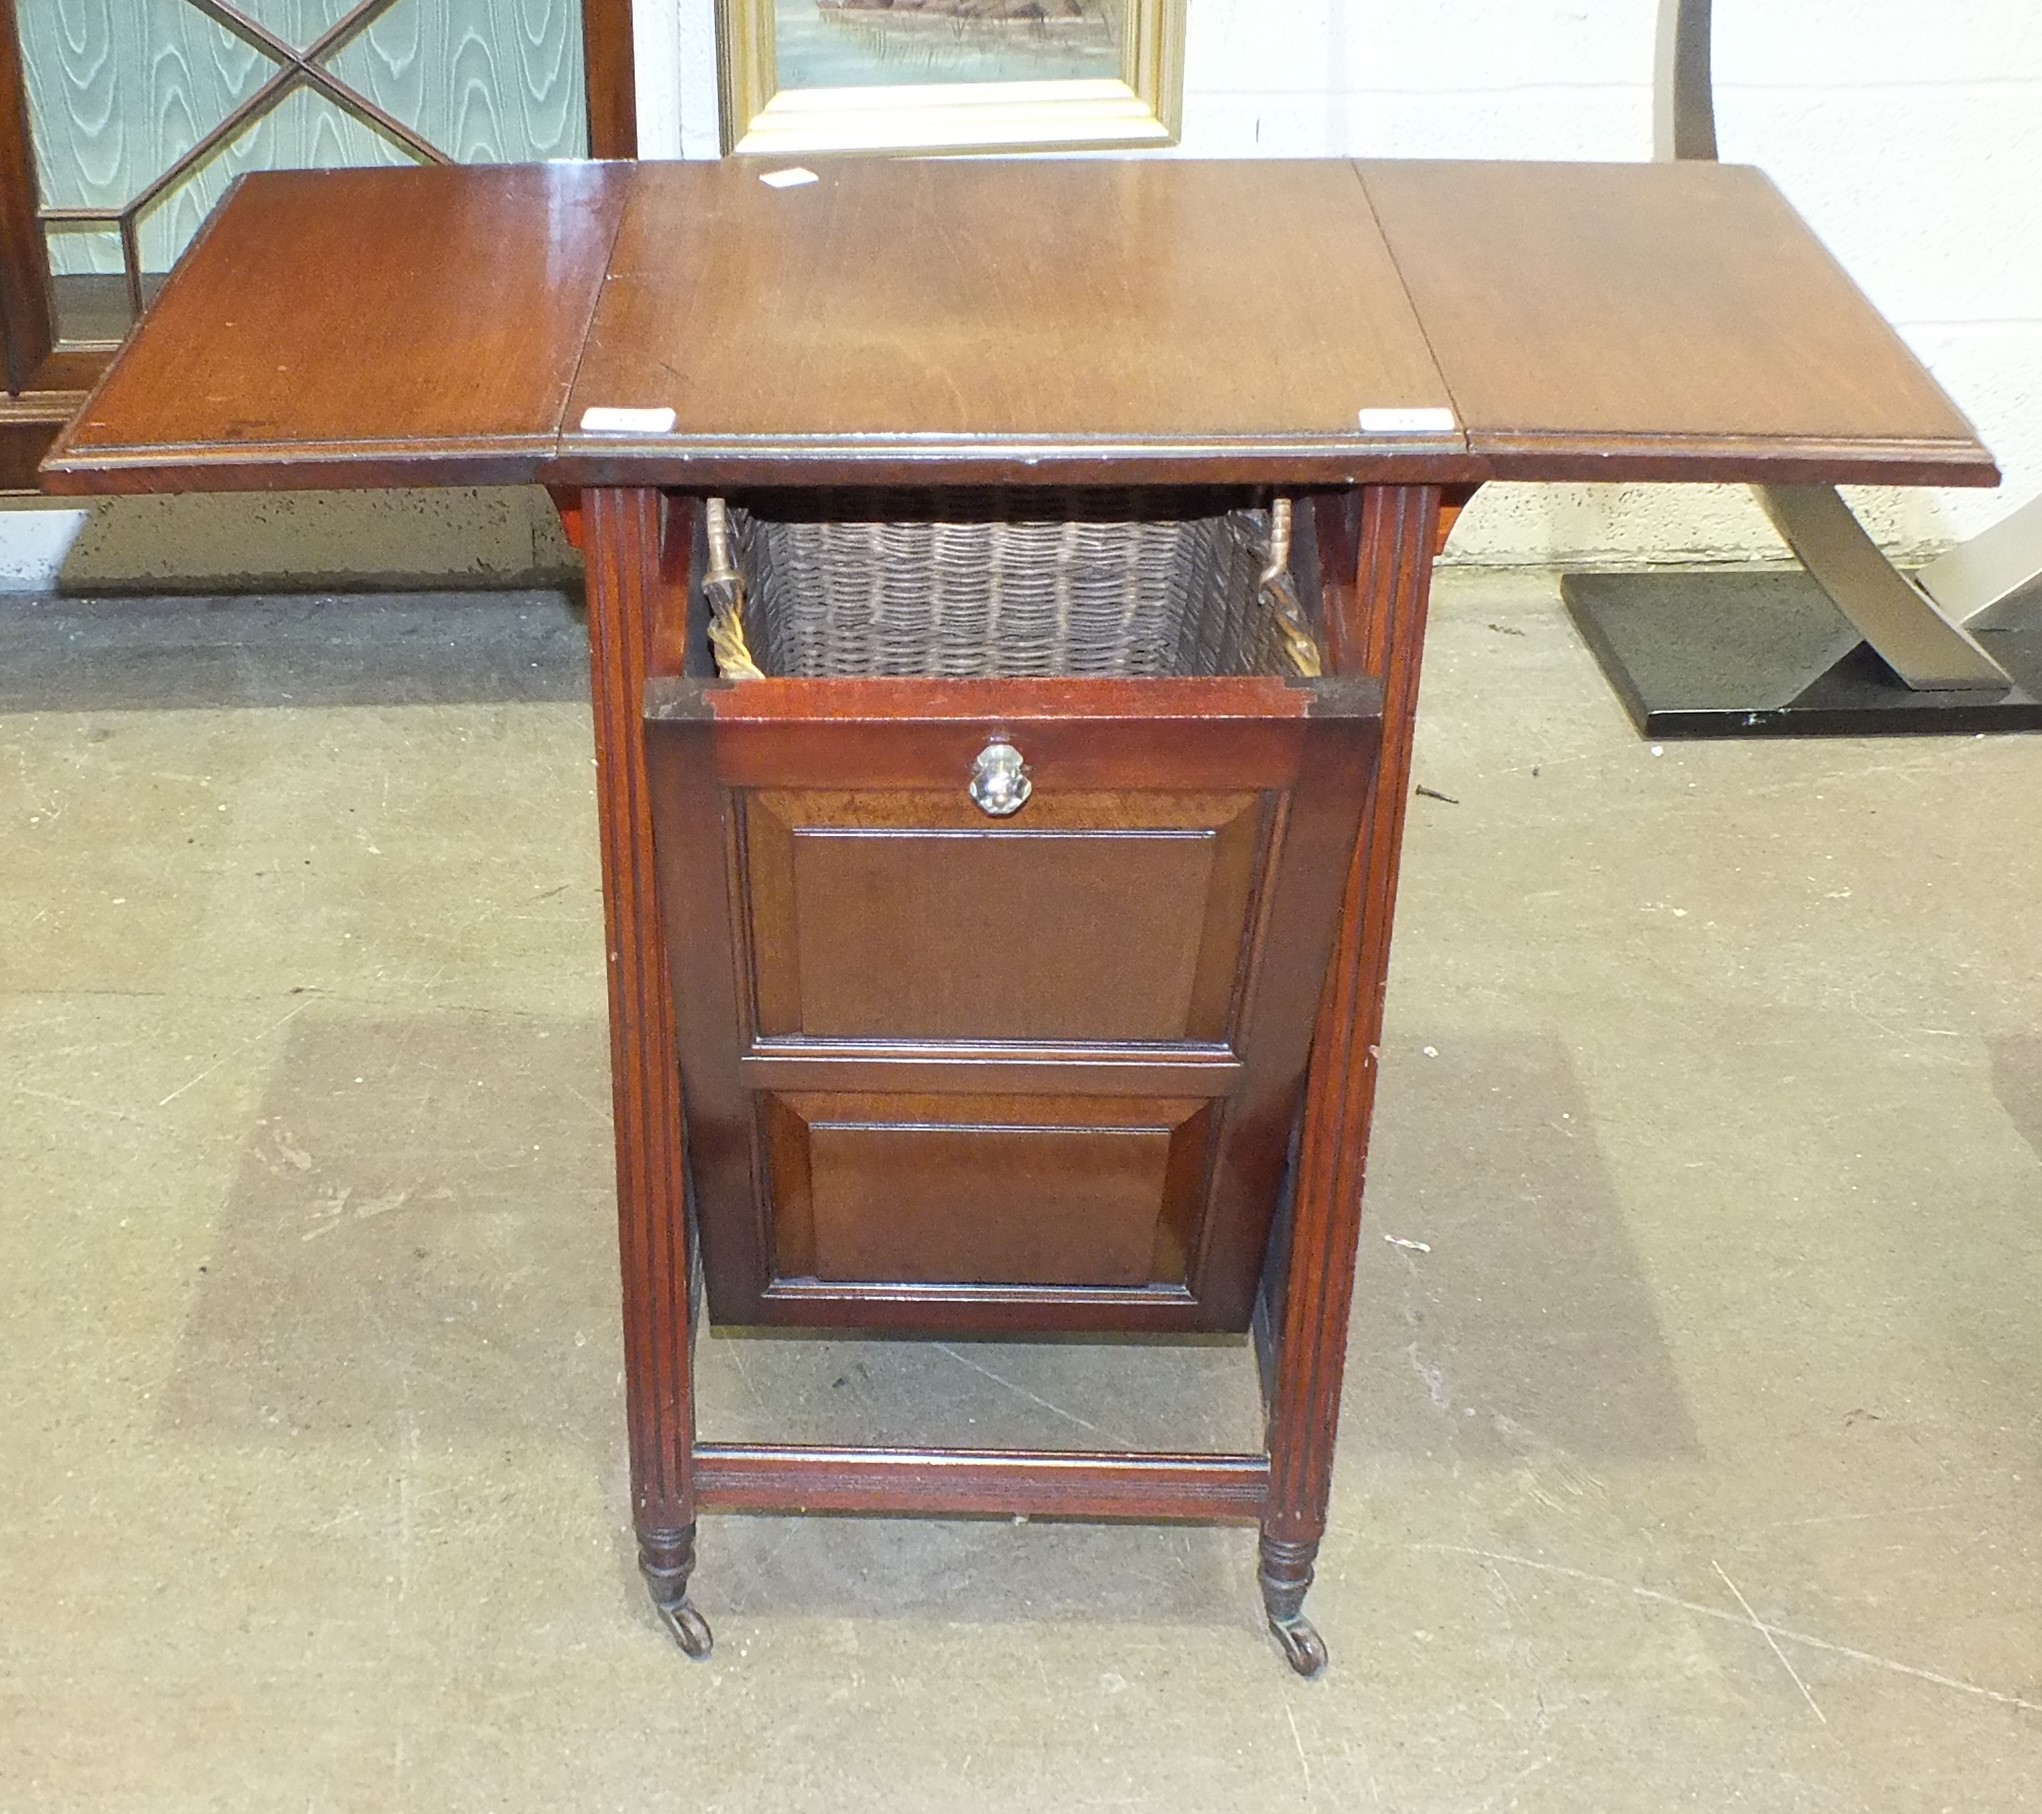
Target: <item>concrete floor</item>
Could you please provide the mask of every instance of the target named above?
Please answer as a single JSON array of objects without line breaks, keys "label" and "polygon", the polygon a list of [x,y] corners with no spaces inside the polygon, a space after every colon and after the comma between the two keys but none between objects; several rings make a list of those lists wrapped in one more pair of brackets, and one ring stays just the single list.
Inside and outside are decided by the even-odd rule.
[{"label": "concrete floor", "polygon": [[[697,1595],[720,1640],[708,1665],[686,1663],[653,1625],[627,1542],[591,750],[577,625],[556,598],[0,607],[0,1595],[0,1811],[1272,1809],[2014,1811],[2042,1797],[2042,974],[2042,740],[1643,746],[1540,582],[1463,573],[1443,580],[1430,653],[1417,779],[1454,800],[1415,799],[1333,1522],[1312,1607],[1335,1661],[1319,1683],[1296,1682],[1261,1632],[1246,1533],[728,1517],[705,1523]],[[1243,1350],[716,1340],[702,1354],[708,1430],[875,1440],[934,1426],[982,1442],[1236,1441],[1253,1431],[1252,1369]]]}]

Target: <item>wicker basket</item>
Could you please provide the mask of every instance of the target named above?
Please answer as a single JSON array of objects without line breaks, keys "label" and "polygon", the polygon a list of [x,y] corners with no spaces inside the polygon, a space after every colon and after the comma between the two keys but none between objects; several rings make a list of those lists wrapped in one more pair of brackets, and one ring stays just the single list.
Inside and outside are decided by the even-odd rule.
[{"label": "wicker basket", "polygon": [[708,501],[706,593],[718,670],[725,678],[897,676],[969,677],[1157,676],[1319,672],[1319,655],[1289,571],[1291,510],[1287,499],[1254,509],[1222,499],[1134,493],[837,494]]}]

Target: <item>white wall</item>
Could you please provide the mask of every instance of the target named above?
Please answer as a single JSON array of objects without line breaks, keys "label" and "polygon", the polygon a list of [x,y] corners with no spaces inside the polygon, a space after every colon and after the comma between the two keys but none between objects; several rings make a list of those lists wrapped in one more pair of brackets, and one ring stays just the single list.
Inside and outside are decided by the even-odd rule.
[{"label": "white wall", "polygon": [[[2032,0],[1715,0],[1715,62],[1721,156],[1765,168],[1978,426],[2007,473],[2002,493],[1852,491],[1868,523],[1899,554],[1921,555],[1975,532],[2042,487],[2042,7]],[[1190,155],[1326,155],[1643,159],[1650,156],[1655,0],[1191,0],[1184,151]],[[1458,558],[1497,560],[1730,557],[1777,552],[1778,544],[1742,490],[1712,488],[1498,487],[1480,499],[1454,540]]]},{"label": "white wall", "polygon": [[[1853,492],[1873,530],[1901,557],[1921,557],[1985,526],[2042,486],[2042,5],[2023,0],[1715,0],[1718,111],[1723,157],[1764,166],[1976,423],[2008,473],[2003,493]],[[1651,84],[1658,0],[1189,0],[1184,155],[1331,155],[1642,159],[1651,155]],[[1486,491],[1455,536],[1455,558],[1496,563],[1748,559],[1781,552],[1749,497],[1738,488],[1507,487]],[[560,555],[537,493],[392,501],[300,500],[290,513],[326,566],[292,568],[292,538],[253,536],[244,570],[265,577],[444,572],[450,548],[471,551],[450,569],[471,578],[515,578],[525,549],[541,572]],[[637,0],[641,147],[647,156],[716,154],[713,0]],[[224,573],[236,510],[263,510],[274,529],[278,506],[183,500],[150,503],[147,522],[128,527],[129,506],[101,507],[66,578],[120,579],[124,559],[165,580]],[[45,581],[63,531],[45,515],[30,535],[0,517],[0,586]]]}]

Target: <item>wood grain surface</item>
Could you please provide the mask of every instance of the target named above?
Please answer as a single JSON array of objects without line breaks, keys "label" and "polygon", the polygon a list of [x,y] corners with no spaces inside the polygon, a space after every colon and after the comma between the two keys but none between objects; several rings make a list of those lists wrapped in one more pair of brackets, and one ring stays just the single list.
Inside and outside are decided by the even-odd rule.
[{"label": "wood grain surface", "polygon": [[1254,1522],[1266,1494],[1270,1465],[1262,1455],[850,1448],[827,1449],[758,1444],[701,1443],[694,1452],[702,1506],[725,1511],[909,1512],[920,1515],[1037,1515],[1082,1518]]},{"label": "wood grain surface", "polygon": [[654,888],[651,811],[639,717],[647,680],[673,652],[675,617],[685,618],[690,509],[665,510],[654,493],[604,491],[585,499],[589,537],[588,603],[611,1043],[612,1096],[633,1511],[645,1568],[677,1572],[684,1591],[695,1509],[689,1462],[694,1438],[691,1313],[692,1241],[686,1206],[686,1150],[664,929]]},{"label": "wood grain surface", "polygon": [[60,442],[45,476],[53,490],[87,470],[121,477],[107,489],[172,489],[190,483],[196,468],[216,487],[333,484],[528,482],[550,452],[628,185],[628,165],[552,165],[260,174],[247,179],[155,303],[146,327]]},{"label": "wood grain surface", "polygon": [[969,1096],[946,1091],[912,1098],[878,1091],[766,1097],[768,1164],[774,1183],[775,1276],[820,1281],[1140,1286],[1183,1284],[1185,1233],[1196,1228],[1213,1104],[1204,1100],[1054,1095]]},{"label": "wood grain surface", "polygon": [[1267,1367],[1272,1475],[1264,1528],[1263,1569],[1310,1579],[1312,1560],[1325,1526],[1363,1201],[1403,829],[1408,803],[1422,652],[1439,497],[1433,488],[1378,488],[1318,503],[1330,661],[1339,674],[1380,676],[1386,692],[1382,745],[1373,787],[1345,878],[1341,936],[1328,973],[1311,1055],[1284,1260],[1265,1274],[1261,1317],[1274,1365]]},{"label": "wood grain surface", "polygon": [[[1997,478],[1989,455],[1928,375],[1759,173],[1718,165],[1618,166],[966,160],[827,164],[818,183],[775,192],[746,164],[274,175],[251,178],[219,215],[46,472],[51,490],[131,490],[510,481],[721,488],[748,483],[1472,483],[1489,477],[1984,484]],[[1466,431],[1362,435],[1355,411],[1373,406],[1453,408]],[[590,405],[675,409],[671,434],[589,435],[577,426]]]},{"label": "wood grain surface", "polygon": [[[645,737],[709,1310],[717,1320],[932,1332],[999,1327],[1148,1332],[1245,1328],[1253,1302],[1361,800],[1371,777],[1380,692],[1370,682],[1212,679],[655,682]],[[965,795],[974,756],[997,730],[1027,759],[1035,791],[1013,819],[989,820]],[[800,1064],[798,1088],[747,1063]]]},{"label": "wood grain surface", "polygon": [[[1357,428],[1360,408],[1444,407],[1448,399],[1351,168],[1337,163],[850,160],[818,163],[819,182],[775,191],[752,165],[646,165],[639,172],[562,440],[572,473],[583,480],[620,462],[661,481],[762,482],[796,462],[809,480],[929,464],[985,476],[1043,476],[1045,454],[1154,471],[1157,461],[1281,461],[1332,459],[1342,473],[1368,458],[1372,444]],[[590,405],[674,409],[675,434],[635,443],[578,435],[575,424]],[[1397,438],[1403,455],[1460,456],[1461,438],[1451,431]]]},{"label": "wood grain surface", "polygon": [[1761,171],[1713,164],[1536,164],[1379,161],[1360,165],[1365,186],[1470,438],[1494,478],[1808,479],[1993,484],[1998,475],[1969,425]]}]

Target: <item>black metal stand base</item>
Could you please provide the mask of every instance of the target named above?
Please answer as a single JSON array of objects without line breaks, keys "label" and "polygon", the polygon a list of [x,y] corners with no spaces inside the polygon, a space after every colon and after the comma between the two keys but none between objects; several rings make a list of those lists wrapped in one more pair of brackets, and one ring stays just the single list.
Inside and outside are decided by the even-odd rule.
[{"label": "black metal stand base", "polygon": [[1570,615],[1643,734],[1656,738],[1985,733],[2042,730],[2042,598],[2032,591],[1993,608],[1968,626],[2017,682],[2000,692],[1930,692],[1908,689],[1867,645],[1815,581],[1801,573],[1663,571],[1631,574],[1570,574],[1561,583]]}]

